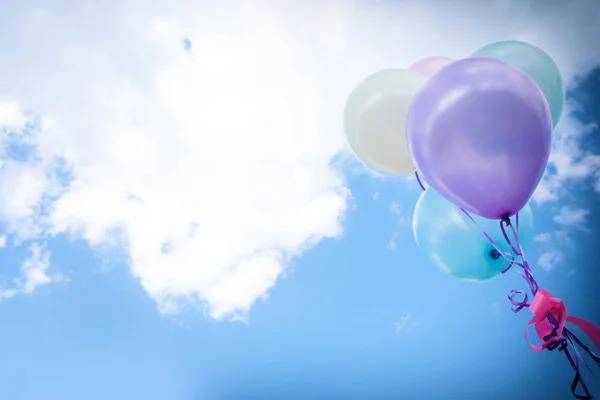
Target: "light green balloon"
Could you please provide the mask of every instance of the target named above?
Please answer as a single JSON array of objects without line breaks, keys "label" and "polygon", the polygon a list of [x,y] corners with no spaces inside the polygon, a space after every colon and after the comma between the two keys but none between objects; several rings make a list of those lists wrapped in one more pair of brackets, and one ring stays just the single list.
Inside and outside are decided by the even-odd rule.
[{"label": "light green balloon", "polygon": [[[428,188],[421,196],[415,208],[413,218],[413,231],[417,244],[425,257],[434,265],[444,272],[463,280],[474,281],[483,281],[499,275],[509,264],[505,259],[494,253],[495,248],[482,233],[481,228],[489,235],[503,252],[511,253],[509,246],[504,238],[500,225],[500,220],[492,220],[471,214],[479,226],[475,225],[458,207],[444,198],[432,188]],[[533,241],[533,216],[530,208],[527,204],[519,213],[519,226],[518,233],[520,243],[526,255]],[[507,227],[508,238],[513,239],[512,231]],[[510,220],[515,223],[515,217]]]},{"label": "light green balloon", "polygon": [[369,168],[383,174],[398,176],[409,175],[414,172],[414,167],[406,139],[406,121],[410,104],[414,96],[421,88],[428,78],[423,75],[410,70],[398,69],[389,69],[380,71],[366,77],[352,90],[345,105],[343,121],[347,142],[357,158]]},{"label": "light green balloon", "polygon": [[545,52],[539,48],[528,43],[517,41],[501,41],[486,46],[473,53],[471,57],[478,58],[493,58],[510,64],[518,68],[527,74],[539,87],[543,93],[546,99],[550,109],[554,126],[559,122],[564,104],[565,94],[564,82],[558,67],[552,58]]}]

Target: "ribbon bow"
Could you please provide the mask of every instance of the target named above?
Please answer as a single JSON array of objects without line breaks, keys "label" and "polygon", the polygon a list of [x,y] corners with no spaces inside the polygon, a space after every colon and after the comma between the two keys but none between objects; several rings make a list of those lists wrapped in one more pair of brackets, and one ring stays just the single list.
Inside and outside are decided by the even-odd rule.
[{"label": "ribbon bow", "polygon": [[[591,323],[580,318],[568,316],[564,303],[559,299],[552,296],[547,290],[538,289],[529,307],[534,316],[529,322],[525,330],[525,338],[527,342],[534,351],[539,352],[545,349],[551,351],[558,348],[559,351],[564,352],[575,372],[575,376],[571,385],[571,391],[575,398],[582,400],[594,400],[582,378],[577,357],[582,360],[586,366],[590,368],[575,347],[575,343],[583,350],[600,366],[600,357],[597,356],[564,325],[569,322],[583,331],[597,348],[600,349],[600,329]],[[527,331],[531,324],[535,326],[536,333],[542,345],[538,346],[528,342]],[[514,299],[514,293],[509,297],[514,304],[520,306],[513,310],[517,312],[526,306],[527,297],[525,294],[523,302],[519,302]],[[569,344],[573,349],[577,358],[573,358],[568,349]],[[576,389],[580,384],[585,394],[576,393]]]},{"label": "ribbon bow", "polygon": [[[591,350],[574,334],[564,325],[568,322],[577,327],[586,334],[598,350],[600,350],[600,329],[584,319],[568,316],[564,303],[559,299],[552,296],[548,291],[540,289],[532,273],[518,238],[519,214],[515,215],[516,228],[511,222],[510,217],[503,218],[499,223],[505,240],[510,247],[512,254],[503,252],[489,235],[482,229],[471,215],[465,209],[459,209],[480,229],[482,233],[493,246],[497,254],[505,259],[509,264],[502,273],[507,272],[513,265],[520,266],[519,274],[527,283],[535,297],[529,305],[527,292],[514,289],[508,295],[510,302],[514,305],[513,312],[517,313],[527,306],[534,315],[526,327],[524,333],[525,339],[533,351],[540,352],[546,349],[550,351],[557,349],[565,354],[576,374],[571,385],[571,391],[575,398],[582,400],[594,400],[587,387],[581,375],[578,359],[582,360],[586,367],[591,370],[577,349],[576,345],[591,357],[596,364],[600,367],[600,358]],[[536,332],[541,342],[541,347],[530,343],[527,335],[530,325],[535,325]],[[507,234],[505,226],[510,227],[515,243],[511,241]],[[415,168],[415,174],[417,181],[422,189],[426,190]],[[575,392],[579,385],[585,393],[584,395]],[[569,345],[576,356],[576,359],[571,355]],[[520,257],[521,262],[516,261],[514,257]]]},{"label": "ribbon bow", "polygon": [[[529,309],[534,315],[525,329],[525,338],[527,342],[534,351],[539,352],[547,348],[552,351],[559,343],[565,329],[565,323],[568,322],[576,326],[584,332],[598,349],[600,349],[600,328],[585,320],[567,315],[566,307],[561,300],[552,296],[550,292],[540,289],[535,295],[529,307]],[[535,325],[535,329],[538,337],[543,345],[539,346],[530,343],[527,334],[527,330],[531,325]]]}]

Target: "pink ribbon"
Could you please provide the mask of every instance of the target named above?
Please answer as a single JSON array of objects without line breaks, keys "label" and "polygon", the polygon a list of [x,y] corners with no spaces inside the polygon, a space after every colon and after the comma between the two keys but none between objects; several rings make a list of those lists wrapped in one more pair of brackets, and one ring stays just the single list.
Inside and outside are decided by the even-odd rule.
[{"label": "pink ribbon", "polygon": [[[597,349],[600,349],[600,329],[591,323],[580,318],[568,316],[565,305],[561,300],[554,297],[546,290],[540,289],[535,295],[529,307],[534,316],[529,322],[525,330],[525,339],[532,349],[537,352],[540,352],[556,341],[561,339],[565,323],[568,322],[576,326],[588,336]],[[530,343],[527,334],[528,328],[534,324],[537,335],[541,342],[542,346],[538,346]],[[547,316],[549,314],[557,321],[556,328],[551,324]],[[556,335],[553,334],[556,330]]]}]

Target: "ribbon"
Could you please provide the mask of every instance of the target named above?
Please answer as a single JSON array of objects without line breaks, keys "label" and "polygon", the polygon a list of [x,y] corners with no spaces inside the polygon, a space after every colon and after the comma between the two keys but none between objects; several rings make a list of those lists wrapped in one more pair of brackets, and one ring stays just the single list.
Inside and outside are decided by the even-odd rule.
[{"label": "ribbon", "polygon": [[[562,338],[564,327],[567,317],[566,307],[562,301],[554,297],[546,290],[540,289],[536,294],[529,307],[529,309],[534,315],[525,328],[524,335],[527,342],[532,349],[536,352],[540,352],[555,342],[558,338]],[[536,333],[542,344],[540,347],[529,342],[527,332],[531,325],[535,326]],[[548,313],[558,322],[553,326],[547,317]]]},{"label": "ribbon", "polygon": [[[526,282],[534,297],[530,304],[527,303],[528,299],[527,293],[521,290],[514,289],[509,293],[508,297],[513,306],[513,312],[517,313],[527,307],[534,315],[526,327],[524,333],[525,339],[531,348],[536,352],[557,350],[563,352],[574,370],[575,376],[571,385],[571,392],[575,398],[583,400],[594,400],[581,375],[579,361],[580,360],[591,370],[575,345],[578,346],[594,360],[600,368],[600,358],[595,354],[576,336],[564,324],[569,323],[579,328],[592,342],[599,351],[600,349],[600,328],[583,319],[567,315],[566,307],[562,301],[552,296],[550,292],[539,288],[528,263],[518,237],[519,216],[516,214],[516,230],[509,217],[504,218],[499,222],[505,240],[512,252],[503,252],[495,242],[476,222],[469,212],[461,208],[460,209],[481,231],[494,248],[496,256],[504,258],[508,263],[503,274],[514,266],[519,268],[518,273]],[[533,324],[542,346],[533,345],[529,340],[527,333]],[[416,170],[415,175],[421,189],[426,190]],[[514,242],[510,239],[506,231],[505,226],[511,229]],[[576,392],[578,385],[585,391],[583,395]],[[570,347],[576,357],[571,356]],[[516,261],[514,257],[519,257],[521,261]]]},{"label": "ribbon", "polygon": [[[564,326],[568,322],[580,328],[592,341],[596,347],[600,350],[600,329],[585,320],[567,315],[566,307],[562,301],[552,296],[548,291],[540,289],[532,273],[522,248],[519,242],[518,233],[509,218],[504,218],[500,223],[501,230],[506,241],[515,255],[520,256],[522,262],[512,263],[522,268],[518,272],[527,283],[534,297],[531,304],[527,305],[527,296],[525,292],[514,289],[509,295],[509,300],[517,307],[512,310],[518,312],[527,306],[534,315],[526,327],[524,333],[526,341],[534,351],[539,352],[545,349],[552,351],[557,349],[565,354],[575,373],[571,386],[571,391],[574,397],[581,400],[594,400],[581,374],[579,361],[583,362],[586,367],[591,371],[590,367],[577,349],[576,344],[583,350],[600,366],[600,359],[571,332]],[[527,330],[533,324],[542,345],[538,346],[531,344],[528,339]],[[511,229],[515,244],[510,240],[506,231],[505,226]],[[522,294],[524,298],[520,301],[516,300],[516,294]],[[584,394],[576,393],[579,385],[583,390]],[[570,347],[576,357],[571,356]]]},{"label": "ribbon", "polygon": [[[568,316],[564,303],[551,295],[548,291],[540,289],[534,277],[519,241],[517,230],[508,217],[500,220],[500,226],[505,240],[515,255],[520,257],[522,261],[511,263],[521,268],[518,272],[527,283],[531,292],[535,296],[530,305],[527,304],[527,296],[525,292],[514,289],[509,295],[509,300],[515,305],[514,312],[518,312],[527,306],[534,315],[525,329],[525,338],[527,342],[534,351],[539,352],[545,349],[552,351],[557,349],[565,354],[575,373],[571,386],[571,391],[574,397],[581,400],[594,400],[581,374],[579,360],[591,371],[590,367],[577,349],[576,344],[583,350],[600,366],[600,359],[569,330],[565,327],[565,323],[569,322],[582,330],[592,341],[596,347],[600,350],[600,329],[583,319]],[[537,346],[530,343],[527,336],[527,330],[531,325],[535,325],[535,329],[542,346]],[[508,236],[505,226],[510,228],[514,241],[514,245]],[[519,302],[516,298],[517,293],[523,295],[523,299]],[[576,393],[579,385],[583,390],[584,394]],[[575,358],[571,354],[569,348],[573,351]]]},{"label": "ribbon", "polygon": [[416,169],[415,169],[414,173],[417,181],[422,190],[425,191],[426,189],[423,184],[418,173]]},{"label": "ribbon", "polygon": [[[600,350],[600,329],[591,323],[583,319],[567,315],[566,307],[562,301],[552,296],[550,292],[540,289],[534,297],[529,307],[534,316],[529,322],[524,333],[526,341],[534,351],[540,352],[559,341],[563,336],[564,329],[567,322],[577,327],[585,333],[596,347]],[[527,331],[531,325],[534,325],[536,333],[541,342],[541,346],[535,345],[529,342]],[[551,323],[548,314],[554,319],[555,323]]]},{"label": "ribbon", "polygon": [[[524,333],[525,339],[533,351],[539,352],[545,349],[551,351],[557,349],[565,354],[576,373],[571,385],[571,391],[575,398],[583,400],[590,400],[595,399],[590,393],[581,375],[578,359],[582,360],[587,368],[591,371],[591,369],[581,355],[575,346],[576,343],[582,349],[600,366],[600,359],[571,332],[565,327],[565,323],[570,323],[584,332],[596,347],[600,350],[600,328],[583,319],[567,315],[566,307],[562,301],[552,296],[550,292],[540,289],[536,294],[529,307],[534,316],[529,322]],[[533,324],[542,345],[538,346],[528,342],[527,330]],[[579,394],[575,391],[580,384],[585,394]],[[572,357],[567,346],[571,346],[577,358]]]}]

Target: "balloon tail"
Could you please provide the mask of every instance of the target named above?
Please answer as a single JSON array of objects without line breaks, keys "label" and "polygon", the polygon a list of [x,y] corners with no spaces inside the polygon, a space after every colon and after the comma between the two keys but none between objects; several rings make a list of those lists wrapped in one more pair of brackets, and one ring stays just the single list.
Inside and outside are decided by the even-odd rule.
[{"label": "balloon tail", "polygon": [[503,274],[507,272],[512,266],[515,262],[513,255],[509,253],[503,252],[494,240],[490,237],[488,233],[480,227],[470,213],[462,208],[459,208],[475,226],[477,226],[482,233],[486,238],[492,245],[498,254],[504,258],[509,264],[502,272]]}]

